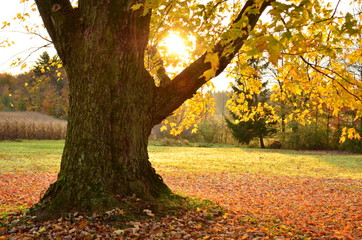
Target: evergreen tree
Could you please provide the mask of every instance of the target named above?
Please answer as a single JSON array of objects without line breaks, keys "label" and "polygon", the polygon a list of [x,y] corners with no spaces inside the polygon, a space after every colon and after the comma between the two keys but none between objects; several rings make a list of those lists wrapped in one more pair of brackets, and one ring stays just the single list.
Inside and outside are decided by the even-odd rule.
[{"label": "evergreen tree", "polygon": [[31,110],[40,112],[51,115],[58,118],[67,118],[68,100],[68,95],[69,89],[68,84],[68,80],[61,62],[58,56],[56,55],[51,58],[47,52],[43,52],[40,56],[33,69],[33,78],[29,81],[27,90],[29,94],[28,101],[30,105],[29,107]]},{"label": "evergreen tree", "polygon": [[40,55],[38,60],[35,65],[33,70],[34,74],[34,77],[37,78],[41,77],[52,85],[54,85],[58,91],[61,91],[65,84],[65,82],[63,78],[64,74],[64,69],[62,69],[62,64],[58,56],[56,55],[55,55],[51,58],[48,53],[48,52],[45,51]]},{"label": "evergreen tree", "polygon": [[236,79],[235,83],[232,87],[233,91],[232,94],[233,96],[230,101],[234,101],[234,104],[239,105],[239,110],[237,113],[233,110],[229,110],[233,120],[226,118],[227,125],[231,130],[234,138],[240,143],[248,144],[255,138],[259,138],[261,148],[265,148],[264,137],[277,132],[276,128],[272,127],[276,124],[276,121],[269,121],[273,114],[271,110],[266,103],[268,102],[270,94],[269,89],[266,88],[268,82],[263,82],[260,87],[259,92],[252,89],[251,84],[252,81],[260,82],[262,73],[268,69],[269,63],[263,63],[262,59],[251,58],[247,60],[247,64],[254,70],[250,76],[242,76]]}]

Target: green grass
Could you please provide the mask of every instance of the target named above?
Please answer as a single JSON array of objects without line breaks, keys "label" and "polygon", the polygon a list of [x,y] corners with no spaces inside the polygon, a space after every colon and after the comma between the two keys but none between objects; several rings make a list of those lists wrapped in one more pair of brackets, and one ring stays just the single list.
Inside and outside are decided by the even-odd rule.
[{"label": "green grass", "polygon": [[9,141],[0,141],[0,173],[18,172],[27,171],[49,171],[51,172],[59,170],[61,156],[64,145],[64,140],[30,140],[28,141],[17,142]]},{"label": "green grass", "polygon": [[330,153],[322,152],[279,150],[247,149],[243,148],[200,148],[178,147],[161,147],[149,146],[151,160],[156,168],[165,171],[173,171],[175,170],[187,172],[230,172],[240,174],[245,173],[274,175],[303,176],[332,178],[338,177],[358,179],[362,178],[362,155],[342,154]]},{"label": "green grass", "polygon": [[[213,172],[229,172],[237,174],[259,174],[272,175],[305,176],[331,178],[343,178],[362,179],[362,155],[342,154],[322,152],[279,150],[270,150],[239,148],[209,148],[181,147],[149,146],[149,152],[151,161],[155,168],[160,172],[176,171],[192,173]],[[61,140],[37,141],[32,139],[31,141],[15,142],[4,141],[0,142],[0,173],[28,171],[58,171],[60,165],[61,153],[65,142]]]}]

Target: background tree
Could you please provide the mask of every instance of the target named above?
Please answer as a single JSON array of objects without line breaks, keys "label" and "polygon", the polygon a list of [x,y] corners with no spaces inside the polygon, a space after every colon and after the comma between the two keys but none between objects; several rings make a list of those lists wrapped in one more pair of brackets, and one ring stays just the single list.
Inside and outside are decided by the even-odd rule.
[{"label": "background tree", "polygon": [[[295,12],[301,15],[293,14],[292,19],[286,18],[287,7],[280,12],[277,23],[283,29],[277,37],[264,36],[272,41],[277,40],[279,47],[268,51],[272,57],[274,51],[282,52],[283,66],[279,66],[280,60],[270,58],[276,68],[278,73],[277,80],[280,82],[279,87],[283,91],[277,91],[279,95],[276,99],[280,101],[288,101],[285,94],[289,94],[291,100],[295,97],[300,100],[292,102],[285,117],[287,122],[291,123],[294,122],[294,126],[310,124],[314,121],[316,124],[327,109],[328,109],[330,117],[336,117],[345,109],[353,109],[357,113],[356,117],[358,120],[361,116],[361,84],[348,69],[348,64],[344,64],[340,59],[344,59],[351,63],[360,61],[360,51],[356,48],[352,48],[361,36],[360,27],[353,29],[348,27],[354,24],[358,24],[360,14],[347,13],[345,16],[345,22],[340,18],[335,18],[337,13],[337,9],[327,12],[314,14],[310,10],[312,2],[307,2],[303,9],[299,9]],[[301,20],[301,18],[312,15],[317,22],[315,25],[305,25],[301,27],[292,26],[292,22]],[[349,137],[354,138],[360,138],[359,134],[350,134]],[[334,34],[336,29],[340,34]],[[337,8],[341,1],[337,1]],[[290,46],[288,48],[282,47],[286,45]],[[274,95],[271,100],[274,101]],[[317,124],[313,125],[317,128]]]},{"label": "background tree", "polygon": [[58,118],[65,119],[67,118],[68,107],[69,103],[68,98],[69,90],[68,79],[62,64],[57,55],[56,55],[51,58],[47,52],[43,52],[40,56],[33,69],[33,77],[27,81],[27,90],[28,94],[27,97],[28,109],[50,115]]},{"label": "background tree", "polygon": [[[232,131],[233,136],[240,143],[250,144],[251,139],[258,138],[260,143],[260,148],[265,148],[264,137],[276,133],[277,129],[273,126],[277,123],[274,119],[272,109],[268,104],[270,93],[269,89],[266,89],[268,82],[262,82],[262,76],[268,68],[269,63],[262,59],[251,58],[246,61],[247,66],[243,66],[241,62],[237,63],[236,70],[239,68],[243,69],[243,74],[235,79],[235,83],[232,87],[233,90],[231,98],[228,102],[228,106],[233,120],[226,118],[227,125]],[[246,71],[247,67],[250,71]]]},{"label": "background tree", "polygon": [[[285,133],[287,137],[284,142],[292,148],[307,149],[321,149],[336,148],[344,124],[341,117],[348,111],[356,112],[355,120],[360,119],[361,83],[351,69],[351,63],[356,63],[360,51],[356,44],[362,35],[356,34],[346,40],[347,30],[346,25],[336,26],[341,21],[328,19],[335,28],[343,29],[343,34],[334,36],[331,29],[324,29],[329,34],[323,34],[321,30],[315,28],[315,26],[305,27],[304,31],[309,31],[311,35],[318,37],[317,47],[320,51],[305,52],[301,49],[290,48],[283,53],[283,58],[274,64],[275,68],[275,79],[278,83],[273,86],[271,100],[276,111],[280,115],[284,130],[288,125],[292,131]],[[294,36],[300,35],[306,42],[314,40],[300,34],[298,28],[287,28],[285,32],[281,34],[281,38],[290,34]],[[355,15],[347,14],[348,21],[352,22],[359,18],[359,13]],[[349,138],[360,138],[359,134],[351,129]],[[293,46],[298,46],[297,41],[287,42]],[[288,26],[282,17],[281,24]],[[334,118],[337,119],[338,124],[332,124]],[[353,123],[348,126],[357,129]],[[338,97],[343,92],[344,98]],[[335,15],[335,11],[330,14]]]},{"label": "background tree", "polygon": [[1,95],[0,102],[0,110],[3,111],[10,111],[14,110],[14,106],[11,99],[13,91],[14,85],[13,76],[9,74],[0,74],[0,97]]}]

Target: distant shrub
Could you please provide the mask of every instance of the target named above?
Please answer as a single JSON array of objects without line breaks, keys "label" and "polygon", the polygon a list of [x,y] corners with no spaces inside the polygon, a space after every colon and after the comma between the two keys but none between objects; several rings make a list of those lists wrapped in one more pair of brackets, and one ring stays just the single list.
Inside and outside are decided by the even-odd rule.
[{"label": "distant shrub", "polygon": [[330,149],[327,131],[325,128],[319,127],[318,128],[314,125],[307,125],[305,126],[298,126],[297,131],[293,132],[284,133],[282,137],[283,141],[283,148],[291,149],[308,150],[323,150]]},{"label": "distant shrub", "polygon": [[190,142],[188,140],[180,138],[181,139],[171,138],[163,138],[158,141],[160,145],[165,146],[189,146],[190,144]]},{"label": "distant shrub", "polygon": [[279,141],[273,141],[269,146],[269,148],[274,149],[280,149],[282,147],[282,143]]},{"label": "distant shrub", "polygon": [[362,153],[362,139],[345,139],[347,140],[339,145],[339,150],[350,152],[357,153]]},{"label": "distant shrub", "polygon": [[67,122],[63,120],[59,120],[46,115],[40,113],[30,112],[0,112],[0,140],[32,139],[64,139],[66,134],[66,130]]}]

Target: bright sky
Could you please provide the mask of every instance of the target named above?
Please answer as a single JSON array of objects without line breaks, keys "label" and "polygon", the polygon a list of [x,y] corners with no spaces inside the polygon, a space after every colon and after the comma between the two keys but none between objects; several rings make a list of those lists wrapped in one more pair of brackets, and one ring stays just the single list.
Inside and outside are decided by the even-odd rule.
[{"label": "bright sky", "polygon": [[[41,26],[42,22],[38,13],[30,11],[32,2],[30,3],[20,4],[20,0],[14,0],[10,1],[4,0],[0,0],[1,5],[0,12],[0,43],[7,39],[16,43],[10,47],[0,47],[0,72],[8,72],[13,74],[17,74],[25,70],[28,70],[34,63],[34,62],[43,51],[48,51],[51,55],[55,54],[55,50],[51,47],[44,48],[39,50],[33,54],[38,48],[47,44],[47,41],[44,40],[37,36],[27,34],[23,26],[26,25],[32,26],[36,24]],[[26,62],[28,67],[22,70],[20,67],[11,67],[10,64],[18,58],[24,59],[27,58]],[[19,13],[29,13],[31,17],[28,22],[23,23],[19,20],[12,20]],[[3,29],[4,21],[10,22],[10,26]],[[41,34],[45,36],[47,35],[45,29],[40,28]]]},{"label": "bright sky", "polygon": [[[20,0],[0,0],[1,7],[0,10],[0,43],[7,39],[10,41],[14,41],[14,45],[10,47],[0,47],[0,73],[4,72],[8,72],[13,74],[17,74],[23,71],[28,70],[33,66],[35,61],[43,51],[48,51],[52,55],[56,54],[54,48],[50,47],[38,49],[38,48],[47,44],[48,42],[42,39],[41,37],[27,34],[24,29],[23,25],[33,25],[35,24],[40,26],[42,23],[39,14],[31,11],[33,1],[30,1],[25,4],[20,4]],[[228,81],[225,81],[225,76],[220,75],[214,82],[216,86],[219,90],[225,90],[228,85]],[[26,13],[24,12],[30,13],[31,17],[28,23],[23,23],[19,20],[12,20],[19,13]],[[20,67],[10,67],[11,63],[18,58],[26,59],[27,67],[23,69]],[[354,0],[342,0],[341,3],[340,10],[344,12],[351,10],[349,3]],[[12,26],[1,29],[4,21],[10,22]],[[40,29],[42,36],[47,36],[46,31],[40,27]],[[338,0],[330,0],[335,5]]]}]

